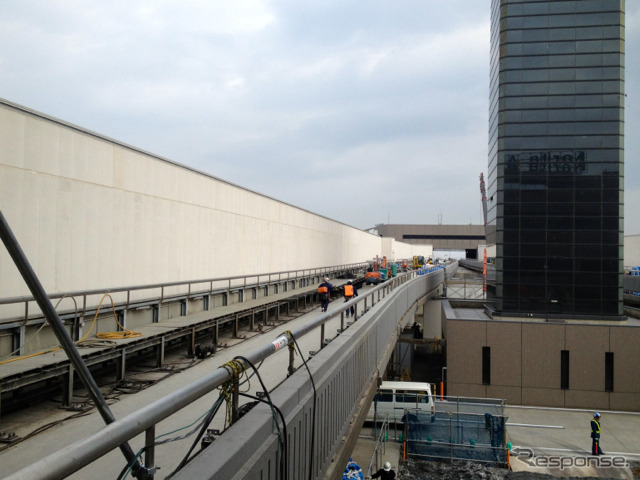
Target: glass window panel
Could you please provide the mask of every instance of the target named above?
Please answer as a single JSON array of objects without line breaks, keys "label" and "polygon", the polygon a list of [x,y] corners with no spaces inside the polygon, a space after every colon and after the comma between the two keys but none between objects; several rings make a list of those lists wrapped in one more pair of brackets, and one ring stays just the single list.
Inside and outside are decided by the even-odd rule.
[{"label": "glass window panel", "polygon": [[[542,244],[532,244],[528,245],[522,249],[522,255],[528,257],[542,257],[546,256],[546,246],[543,242]],[[525,231],[520,233],[526,235]]]},{"label": "glass window panel", "polygon": [[548,129],[548,124],[544,123],[534,123],[530,124],[523,125],[522,134],[525,135],[532,135],[541,136],[549,134]]},{"label": "glass window panel", "polygon": [[583,94],[575,97],[575,108],[592,107],[599,107],[603,105],[602,95],[589,95]]},{"label": "glass window panel", "polygon": [[522,54],[526,56],[529,55],[546,55],[548,52],[548,44],[545,40],[545,42],[530,43],[526,43],[522,44]]},{"label": "glass window panel", "polygon": [[568,68],[566,69],[552,69],[548,71],[549,80],[554,81],[572,81],[576,79],[577,70],[574,68]]},{"label": "glass window panel", "polygon": [[568,244],[572,242],[573,238],[573,232],[569,231],[550,231],[548,233],[547,242],[551,244]]},{"label": "glass window panel", "polygon": [[[523,279],[521,283],[530,284],[540,284],[544,285],[546,281],[547,273],[542,270],[531,270],[526,272],[522,275]],[[542,260],[539,264],[545,264]]]},{"label": "glass window panel", "polygon": [[549,12],[554,14],[567,13],[575,13],[576,9],[576,5],[574,0],[569,1],[558,1],[550,2],[549,7]]},{"label": "glass window panel", "polygon": [[575,76],[576,80],[581,81],[601,81],[603,77],[603,71],[601,67],[593,67],[591,68],[579,68],[575,70],[576,75]]},{"label": "glass window panel", "polygon": [[573,254],[574,247],[570,244],[547,244],[547,254],[551,257],[571,257]]},{"label": "glass window panel", "polygon": [[532,230],[521,231],[521,243],[523,244],[540,243],[544,243],[546,240],[546,234],[544,231]]},{"label": "glass window panel", "polygon": [[572,202],[574,193],[572,189],[550,189],[548,193],[548,201],[551,202],[564,202],[562,203]]},{"label": "glass window panel", "polygon": [[616,231],[620,230],[620,219],[617,217],[603,217],[602,220],[602,228],[605,230],[612,230]]},{"label": "glass window panel", "polygon": [[548,54],[552,56],[558,55],[559,56],[566,56],[567,54],[571,54],[575,52],[576,46],[576,42],[569,41],[565,42],[557,41],[559,42],[551,42],[547,45],[549,46],[548,50]]},{"label": "glass window panel", "polygon": [[560,67],[563,68],[572,67],[576,66],[576,61],[577,55],[550,55],[543,58],[548,58],[548,66],[554,68]]},{"label": "glass window panel", "polygon": [[[541,268],[541,262],[539,258],[532,258],[524,257],[520,259],[520,269],[522,273],[522,271],[537,270]],[[524,275],[522,280],[525,280]]]},{"label": "glass window panel", "polygon": [[573,28],[567,28],[557,29],[556,28],[548,30],[548,35],[549,41],[562,41],[575,40],[576,36],[576,30]]},{"label": "glass window panel", "polygon": [[576,83],[569,81],[571,82],[553,82],[549,83],[548,92],[551,95],[572,95],[576,93]]},{"label": "glass window panel", "polygon": [[605,216],[616,216],[616,217],[620,216],[620,205],[616,204],[613,204],[606,203],[602,204],[602,214]]},{"label": "glass window panel", "polygon": [[564,189],[565,191],[569,191],[573,192],[574,182],[574,175],[563,175],[557,174],[549,177],[548,181],[549,187],[553,189],[552,191],[559,191],[559,189]]},{"label": "glass window panel", "polygon": [[576,39],[580,40],[599,39],[603,38],[603,26],[598,26],[596,27],[583,27],[575,29]]},{"label": "glass window panel", "polygon": [[575,248],[575,256],[579,258],[585,258],[589,259],[596,258],[600,258],[602,253],[601,246],[599,245],[577,245]]},{"label": "glass window panel", "polygon": [[549,108],[574,108],[576,104],[576,100],[575,96],[571,95],[566,96],[558,95],[549,98],[549,103],[548,101]]},{"label": "glass window panel", "polygon": [[575,93],[579,95],[586,94],[596,94],[603,93],[603,82],[599,81],[583,81],[575,83]]},{"label": "glass window panel", "polygon": [[575,313],[578,314],[592,315],[597,314],[601,311],[601,300],[590,300],[590,296],[576,298],[575,309]]},{"label": "glass window panel", "polygon": [[526,230],[538,230],[546,227],[546,217],[537,216],[533,215],[522,216],[520,221],[520,225],[521,229]]},{"label": "glass window panel", "polygon": [[533,16],[529,17],[522,17],[522,27],[526,29],[537,28],[545,28],[549,26],[549,21],[550,17],[546,16]]},{"label": "glass window panel", "polygon": [[[573,283],[573,272],[554,272],[553,276],[549,276],[546,280],[548,285],[565,285]],[[550,259],[550,263],[554,263],[553,259]]]},{"label": "glass window panel", "polygon": [[573,271],[573,259],[564,257],[556,257],[549,260],[547,264],[547,272],[564,271]]},{"label": "glass window panel", "polygon": [[[573,226],[573,218],[569,216],[550,216],[548,219],[548,228],[551,230],[556,230],[571,229]],[[570,204],[568,208],[573,208]]]},{"label": "glass window panel", "polygon": [[558,222],[560,222],[571,227],[572,223],[572,216],[574,209],[574,203],[566,202],[564,203],[548,203],[548,212],[550,216],[549,218],[550,220],[556,216],[559,219],[553,219],[554,224],[549,224],[550,228],[557,228]]},{"label": "glass window panel", "polygon": [[601,53],[603,50],[603,41],[600,39],[596,40],[576,41],[575,43],[576,53]]},{"label": "glass window panel", "polygon": [[602,228],[602,221],[600,217],[575,217],[575,228],[579,230],[598,230]]},{"label": "glass window panel", "polygon": [[521,112],[521,120],[526,123],[533,122],[544,122],[548,120],[548,110],[527,110]]}]

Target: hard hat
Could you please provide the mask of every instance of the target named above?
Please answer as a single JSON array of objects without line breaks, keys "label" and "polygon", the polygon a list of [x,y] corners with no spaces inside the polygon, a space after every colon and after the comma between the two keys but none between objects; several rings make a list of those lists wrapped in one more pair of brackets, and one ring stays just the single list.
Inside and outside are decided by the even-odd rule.
[{"label": "hard hat", "polygon": [[384,469],[385,471],[389,471],[391,470],[391,466],[390,461],[389,463],[388,461],[384,463]]},{"label": "hard hat", "polygon": [[595,417],[593,418],[599,418],[600,416],[601,415],[597,412],[595,412],[593,416]]}]

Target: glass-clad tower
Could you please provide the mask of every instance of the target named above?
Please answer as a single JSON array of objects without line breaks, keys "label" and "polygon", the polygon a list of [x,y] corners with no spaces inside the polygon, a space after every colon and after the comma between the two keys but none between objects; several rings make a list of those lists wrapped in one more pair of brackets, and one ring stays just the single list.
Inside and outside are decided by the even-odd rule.
[{"label": "glass-clad tower", "polygon": [[624,0],[492,0],[488,196],[488,243],[496,245],[495,279],[491,280],[488,290],[495,303],[495,313],[504,316],[528,316],[554,318],[594,318],[621,319],[623,312],[623,183],[624,69]]}]

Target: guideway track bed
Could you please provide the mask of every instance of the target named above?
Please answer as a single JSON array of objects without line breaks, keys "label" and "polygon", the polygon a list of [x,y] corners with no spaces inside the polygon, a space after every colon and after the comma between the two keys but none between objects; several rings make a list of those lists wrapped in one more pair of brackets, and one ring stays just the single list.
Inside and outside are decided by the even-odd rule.
[{"label": "guideway track bed", "polygon": [[[184,352],[189,356],[195,356],[200,346],[212,353],[225,342],[237,343],[249,336],[263,333],[318,306],[315,284],[293,290],[225,306],[216,306],[211,309],[135,327],[140,336],[108,341],[99,340],[93,337],[78,350],[88,368],[97,376],[115,376],[116,381],[125,381],[127,369],[134,368],[136,364],[152,362],[155,368],[162,367],[169,352]],[[4,412],[11,411],[48,396],[62,396],[62,406],[74,408],[74,387],[77,383],[74,378],[73,368],[64,351],[50,349],[48,353],[8,362],[0,365],[0,391],[3,395],[1,406]],[[333,283],[338,287],[348,280],[334,279]],[[2,425],[0,416],[0,433],[8,430]]]}]

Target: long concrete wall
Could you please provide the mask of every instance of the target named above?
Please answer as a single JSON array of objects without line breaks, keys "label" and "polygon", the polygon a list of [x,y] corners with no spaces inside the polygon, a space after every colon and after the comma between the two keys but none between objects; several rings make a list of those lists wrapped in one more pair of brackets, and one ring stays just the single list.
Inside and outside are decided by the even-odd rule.
[{"label": "long concrete wall", "polygon": [[[279,271],[361,262],[382,254],[382,238],[232,184],[0,99],[0,207],[46,290],[51,293]],[[0,248],[0,298],[29,294],[5,249]]]}]

